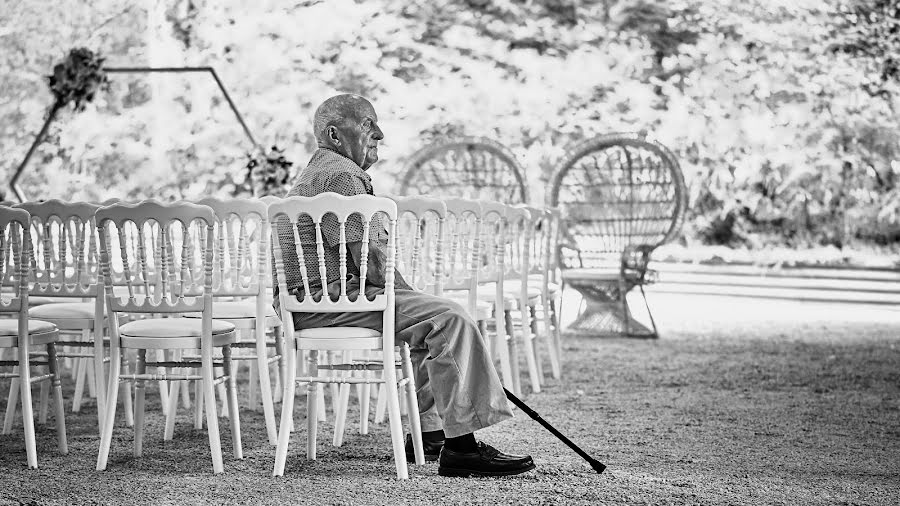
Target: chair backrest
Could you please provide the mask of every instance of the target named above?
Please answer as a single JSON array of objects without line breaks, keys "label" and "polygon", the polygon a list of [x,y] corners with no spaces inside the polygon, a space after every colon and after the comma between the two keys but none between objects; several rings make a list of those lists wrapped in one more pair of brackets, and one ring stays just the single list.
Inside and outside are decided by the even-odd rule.
[{"label": "chair backrest", "polygon": [[[506,227],[505,240],[503,245],[504,263],[504,279],[525,279],[530,273],[530,266],[534,236],[532,214],[528,208],[520,206],[508,206],[506,214]],[[519,283],[523,288],[527,288],[527,283]]]},{"label": "chair backrest", "polygon": [[[310,197],[289,197],[268,206],[268,219],[271,227],[279,301],[284,317],[289,317],[283,312],[363,312],[382,311],[385,315],[385,332],[389,317],[393,328],[395,245],[397,214],[397,205],[390,199],[368,195],[357,195],[349,197],[330,192]],[[382,226],[384,217],[388,219],[384,293],[368,299],[365,295],[370,237],[375,237],[372,228]],[[348,243],[361,241],[359,273],[359,296],[351,300],[348,296]],[[329,280],[339,281],[338,293],[326,293]],[[326,244],[326,238],[336,229],[339,239],[333,244]],[[329,265],[329,254],[337,251],[339,265]]]},{"label": "chair backrest", "polygon": [[552,180],[549,205],[561,207],[564,215],[564,234],[574,242],[581,251],[580,256],[570,252],[561,252],[560,267],[593,267],[619,260],[619,256],[630,248],[641,247],[650,251],[675,237],[682,224],[686,207],[686,194],[683,176],[674,155],[661,144],[646,139],[645,133],[603,135],[579,144],[562,160]]},{"label": "chair backrest", "polygon": [[84,202],[69,202],[53,199],[42,202],[26,202],[14,206],[26,210],[31,216],[31,248],[28,254],[32,276],[29,290],[31,295],[62,297],[101,297],[99,278],[98,245],[99,240],[93,216],[100,205]]},{"label": "chair backrest", "polygon": [[477,300],[477,286],[482,243],[481,238],[482,207],[479,201],[456,197],[443,199],[447,207],[448,216],[446,224],[445,259],[443,288],[448,289],[469,290],[470,296],[470,309],[474,312],[475,304]]},{"label": "chair backrest", "polygon": [[0,282],[6,290],[0,291],[0,313],[18,313],[20,320],[20,328],[23,318],[27,318],[28,298],[28,285],[29,269],[27,252],[31,247],[31,236],[29,232],[31,225],[31,219],[29,213],[22,209],[16,209],[6,206],[0,206]]},{"label": "chair backrest", "polygon": [[[163,204],[153,199],[134,204],[115,204],[100,208],[95,215],[100,235],[101,271],[109,312],[152,313],[174,313],[202,311],[205,319],[212,312],[212,277],[216,215],[210,207],[183,202]],[[120,299],[113,294],[115,268],[121,272],[123,285],[127,288],[127,297]]]},{"label": "chair backrest", "polygon": [[518,206],[527,210],[529,214],[528,232],[530,236],[527,243],[528,269],[528,275],[546,275],[549,267],[549,255],[550,237],[552,226],[551,221],[552,217],[549,210],[532,206],[524,206]]},{"label": "chair backrest", "polygon": [[467,137],[437,143],[424,147],[412,155],[408,162],[398,193],[402,195],[413,193],[450,197],[491,200],[511,204],[527,202],[528,193],[522,169],[516,161],[514,155],[504,146],[487,138]]},{"label": "chair backrest", "polygon": [[505,273],[507,220],[508,206],[499,202],[481,200],[480,202],[482,212],[481,217],[480,238],[479,257],[477,261],[479,283],[502,282]]},{"label": "chair backrest", "polygon": [[396,242],[397,254],[397,268],[402,274],[404,278],[413,288],[439,296],[443,293],[444,269],[445,225],[447,214],[447,206],[441,199],[425,196],[395,197],[390,197],[397,204],[398,212],[397,230],[398,238]]},{"label": "chair backrest", "polygon": [[267,204],[259,199],[223,198],[209,198],[200,199],[196,204],[211,207],[216,215],[215,230],[215,251],[213,261],[213,296],[259,296],[265,287],[267,271],[268,227]]}]

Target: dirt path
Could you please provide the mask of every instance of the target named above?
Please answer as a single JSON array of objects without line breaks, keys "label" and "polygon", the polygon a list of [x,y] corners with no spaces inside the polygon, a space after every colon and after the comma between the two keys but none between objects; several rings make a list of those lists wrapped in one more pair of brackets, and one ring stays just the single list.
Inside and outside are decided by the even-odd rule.
[{"label": "dirt path", "polygon": [[[38,430],[40,470],[27,471],[20,433],[0,437],[0,503],[50,504],[160,504],[261,503],[380,504],[900,504],[900,312],[883,308],[651,295],[664,338],[655,341],[620,339],[571,339],[566,341],[566,373],[562,381],[549,381],[544,392],[526,397],[531,406],[610,466],[600,477],[535,423],[520,415],[515,421],[480,432],[479,436],[510,452],[531,452],[539,467],[535,473],[502,480],[458,480],[439,478],[434,464],[411,468],[412,479],[402,483],[395,481],[386,426],[376,426],[369,436],[359,436],[353,414],[344,448],[330,447],[330,423],[321,424],[320,460],[311,464],[303,459],[303,431],[293,438],[285,478],[270,478],[274,450],[266,445],[262,415],[243,410],[245,460],[228,460],[230,446],[227,425],[221,429],[227,474],[212,476],[205,431],[193,432],[187,412],[179,417],[175,442],[163,443],[158,401],[151,396],[145,455],[139,460],[131,456],[131,430],[118,427],[108,472],[94,472],[97,445],[92,402],[78,415],[68,414],[71,454],[56,455],[52,425]],[[567,319],[574,305],[567,299]]]}]

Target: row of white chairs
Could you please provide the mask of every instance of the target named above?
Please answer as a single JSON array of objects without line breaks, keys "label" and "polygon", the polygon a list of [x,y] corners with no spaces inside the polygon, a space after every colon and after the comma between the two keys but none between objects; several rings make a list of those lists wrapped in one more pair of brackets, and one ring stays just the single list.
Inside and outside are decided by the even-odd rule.
[{"label": "row of white chairs", "polygon": [[[11,288],[11,303],[1,309],[19,317],[14,339],[0,343],[19,350],[17,359],[1,365],[19,365],[18,372],[5,374],[20,380],[20,388],[10,389],[10,404],[15,407],[14,392],[21,391],[29,465],[36,468],[30,394],[29,361],[35,361],[18,343],[47,344],[49,374],[39,377],[53,385],[61,452],[65,450],[65,431],[55,346],[60,331],[82,333],[81,345],[93,346],[94,354],[75,354],[80,372],[76,377],[84,381],[89,362],[97,397],[101,442],[97,468],[105,468],[110,446],[120,380],[135,383],[135,455],[141,455],[145,382],[166,381],[170,386],[160,389],[166,414],[166,439],[171,438],[180,385],[194,379],[196,387],[195,425],[200,426],[205,407],[214,471],[223,471],[214,389],[224,386],[236,459],[242,454],[231,350],[240,328],[250,332],[270,444],[277,442],[275,474],[282,474],[291,429],[294,379],[308,382],[312,395],[308,396],[308,456],[315,458],[315,421],[320,418],[318,384],[332,380],[345,385],[338,390],[337,417],[345,416],[348,385],[388,384],[380,389],[391,420],[398,477],[406,477],[396,388],[403,385],[413,434],[418,434],[415,394],[408,351],[399,346],[402,378],[392,377],[395,349],[370,331],[349,340],[307,334],[288,328],[286,343],[282,344],[279,319],[270,308],[267,295],[269,226],[281,214],[315,214],[384,213],[393,229],[399,216],[401,228],[395,235],[398,267],[415,287],[460,299],[487,332],[492,323],[494,344],[505,384],[518,392],[517,343],[523,341],[533,390],[539,391],[542,361],[532,341],[544,336],[554,376],[559,377],[558,289],[552,282],[550,259],[558,217],[547,211],[456,199],[354,197],[345,203],[335,194],[310,199],[204,200],[197,204],[145,202],[104,207],[55,201],[21,205],[21,210],[2,209],[4,236],[3,284]],[[355,340],[383,351],[382,375],[375,377],[371,362],[354,361],[318,367],[317,352],[347,350]],[[46,335],[21,323],[31,295],[73,298],[80,302],[33,307],[29,312],[52,331]],[[275,399],[283,397],[281,432],[275,432],[273,399],[268,374],[272,361],[280,363]],[[177,349],[170,357],[180,358],[182,350],[200,350],[200,360],[147,360],[147,349]],[[357,306],[293,305],[297,300],[285,302],[282,290],[282,315],[295,311],[348,311]],[[307,376],[296,378],[296,349],[309,354]],[[123,349],[136,349],[137,359],[134,370],[122,372]],[[365,311],[388,305],[388,290],[380,303],[359,301]],[[337,375],[321,378],[316,368],[338,371]],[[126,422],[131,414],[129,390],[125,390]],[[104,353],[103,327],[108,329],[109,354]],[[250,298],[226,303],[214,297]],[[16,227],[21,258],[15,261]],[[503,311],[492,310],[496,300],[503,300]],[[274,330],[274,343],[266,339],[266,330]],[[213,348],[221,348],[221,360],[213,357]],[[199,367],[200,375],[180,372]],[[366,370],[367,374],[350,376],[352,370]],[[544,323],[544,332],[537,332],[538,319]],[[275,356],[268,355],[267,348],[276,347]],[[280,245],[273,243],[277,261]],[[178,317],[161,320],[160,315]]]}]

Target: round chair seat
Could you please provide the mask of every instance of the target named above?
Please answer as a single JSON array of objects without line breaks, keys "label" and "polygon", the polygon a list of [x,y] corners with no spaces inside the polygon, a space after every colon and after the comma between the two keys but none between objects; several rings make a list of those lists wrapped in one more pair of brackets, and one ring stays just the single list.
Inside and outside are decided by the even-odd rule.
[{"label": "round chair seat", "polygon": [[59,302],[61,303],[46,304],[30,308],[28,315],[37,318],[94,318],[95,303],[91,302]]},{"label": "round chair seat", "polygon": [[316,350],[381,349],[382,345],[382,335],[380,331],[361,327],[321,327],[317,328],[301,329],[296,331],[298,349]]},{"label": "round chair seat", "polygon": [[[195,318],[152,318],[132,321],[119,326],[119,332],[123,347],[143,349],[152,348],[186,348],[199,349],[201,344],[202,320]],[[236,339],[235,326],[228,322],[212,319],[213,346],[221,346],[234,343]]]},{"label": "round chair seat", "polygon": [[[30,338],[31,344],[41,345],[58,341],[58,331],[56,326],[52,323],[46,321],[34,319],[28,319],[28,331]],[[0,319],[0,347],[5,348],[18,346],[18,319]]]}]

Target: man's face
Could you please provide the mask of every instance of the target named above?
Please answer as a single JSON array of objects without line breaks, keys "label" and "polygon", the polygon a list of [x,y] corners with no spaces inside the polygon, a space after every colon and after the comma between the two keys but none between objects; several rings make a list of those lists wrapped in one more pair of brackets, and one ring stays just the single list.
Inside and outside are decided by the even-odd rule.
[{"label": "man's face", "polygon": [[383,133],[377,124],[377,118],[373,106],[360,98],[361,103],[348,112],[342,124],[335,125],[340,143],[338,147],[339,152],[359,165],[363,170],[367,169],[379,159],[377,151],[378,141],[384,138]]}]

